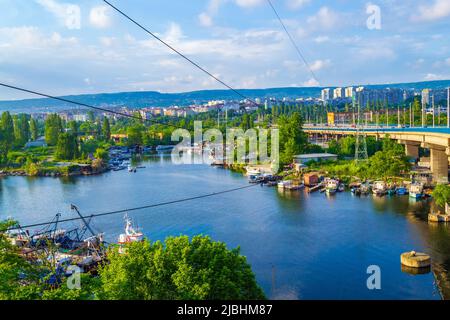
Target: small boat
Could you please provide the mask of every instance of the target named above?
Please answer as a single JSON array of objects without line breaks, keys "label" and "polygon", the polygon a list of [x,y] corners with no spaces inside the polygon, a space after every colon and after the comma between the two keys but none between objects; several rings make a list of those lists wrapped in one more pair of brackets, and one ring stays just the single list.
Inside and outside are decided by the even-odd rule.
[{"label": "small boat", "polygon": [[333,179],[330,179],[326,182],[325,191],[328,195],[337,193],[338,187],[338,181]]},{"label": "small boat", "polygon": [[262,174],[261,173],[261,170],[259,168],[249,167],[245,169],[247,170],[246,172],[247,176],[258,175]]},{"label": "small boat", "polygon": [[345,190],[345,186],[342,182],[340,185],[339,183],[338,190],[340,192],[344,192]]},{"label": "small boat", "polygon": [[155,150],[158,152],[172,151],[171,150],[176,146],[170,145],[158,145]]},{"label": "small boat", "polygon": [[128,172],[132,172],[136,173],[137,171],[136,167],[129,165],[128,168]]},{"label": "small boat", "polygon": [[125,233],[119,235],[118,243],[120,244],[124,244],[143,241],[144,237],[143,233],[139,231],[134,227],[133,226],[132,220],[126,214],[124,218],[126,223],[125,228]]},{"label": "small boat", "polygon": [[299,190],[303,188],[304,188],[304,184],[297,181],[291,180],[286,180],[284,181],[279,181],[277,185],[279,189],[295,190]]},{"label": "small boat", "polygon": [[382,196],[386,194],[387,187],[386,189],[386,183],[383,181],[375,181],[372,188],[373,195]]},{"label": "small boat", "polygon": [[423,197],[423,184],[419,183],[414,183],[410,185],[409,196],[410,198],[419,199]]},{"label": "small boat", "polygon": [[392,196],[396,194],[396,189],[394,188],[390,188],[388,189],[387,190],[387,195]]},{"label": "small boat", "polygon": [[262,176],[258,174],[259,175],[249,175],[249,179],[248,177],[249,183],[260,183],[264,181],[264,177],[262,177]]},{"label": "small boat", "polygon": [[398,187],[396,190],[396,194],[399,195],[404,195],[408,194],[408,192],[407,188],[403,187]]},{"label": "small boat", "polygon": [[279,183],[277,185],[279,189],[284,189],[286,186],[291,184],[293,182],[290,180],[286,180],[278,182]]}]

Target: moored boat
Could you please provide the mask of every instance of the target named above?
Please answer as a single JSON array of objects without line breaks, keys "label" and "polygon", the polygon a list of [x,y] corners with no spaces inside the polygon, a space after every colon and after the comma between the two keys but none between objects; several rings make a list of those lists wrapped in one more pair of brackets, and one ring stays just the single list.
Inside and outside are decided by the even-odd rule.
[{"label": "moored boat", "polygon": [[408,194],[408,192],[407,188],[403,187],[398,187],[396,190],[396,194],[399,195],[404,195]]},{"label": "moored boat", "polygon": [[412,183],[409,190],[409,197],[412,198],[417,199],[421,199],[423,196],[423,184],[419,183]]},{"label": "moored boat", "polygon": [[132,221],[126,214],[124,218],[126,223],[125,229],[125,233],[119,235],[118,243],[123,245],[124,244],[135,242],[139,242],[143,240],[144,236],[142,232],[138,231],[133,225]]},{"label": "moored boat", "polygon": [[326,181],[325,192],[330,195],[331,194],[335,194],[337,192],[339,183],[337,182],[339,181],[332,179],[330,179]]},{"label": "moored boat", "polygon": [[375,181],[373,184],[372,190],[373,194],[377,195],[378,196],[382,196],[386,194],[386,189],[387,191],[386,184],[384,181]]}]

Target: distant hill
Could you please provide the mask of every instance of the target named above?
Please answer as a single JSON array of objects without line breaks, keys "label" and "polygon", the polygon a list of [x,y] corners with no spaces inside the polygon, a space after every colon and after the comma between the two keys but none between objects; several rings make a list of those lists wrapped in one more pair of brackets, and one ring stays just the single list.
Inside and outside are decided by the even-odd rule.
[{"label": "distant hill", "polygon": [[[151,91],[141,92],[106,93],[64,96],[64,98],[91,105],[100,106],[127,106],[131,108],[136,108],[152,106],[156,106],[165,107],[173,105],[185,106],[196,103],[203,103],[212,100],[238,100],[241,98],[229,90],[204,90],[181,93],[163,93]],[[55,111],[64,109],[79,108],[79,107],[52,99],[43,98],[41,99],[32,99],[8,101],[0,101],[0,111],[8,110],[14,112],[26,112]],[[320,96],[321,87],[290,87],[286,88],[250,89],[238,90],[245,96],[253,99],[258,98],[275,98],[280,99],[285,98],[316,97]],[[445,80],[441,81],[432,81],[412,83],[366,85],[366,87],[375,88],[394,88],[413,89],[418,91],[425,88],[436,89],[443,89],[450,86],[450,80]]]}]

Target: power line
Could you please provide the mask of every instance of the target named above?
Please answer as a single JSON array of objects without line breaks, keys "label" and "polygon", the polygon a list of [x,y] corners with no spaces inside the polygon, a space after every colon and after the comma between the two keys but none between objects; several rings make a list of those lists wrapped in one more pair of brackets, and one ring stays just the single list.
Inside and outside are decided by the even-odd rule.
[{"label": "power line", "polygon": [[289,32],[287,28],[278,13],[275,7],[271,1],[272,0],[267,0],[268,3],[272,9],[280,23],[291,42],[300,57],[310,72],[314,80],[319,84],[319,81],[316,76],[312,69],[303,55],[300,49]]},{"label": "power line", "polygon": [[[86,215],[78,217],[63,219],[59,219],[58,223],[75,221],[85,219],[90,219],[98,217],[106,216],[135,211],[169,205],[179,203],[201,199],[229,193],[236,191],[250,188],[259,185],[257,184],[252,184],[250,185],[244,186],[212,193],[196,196],[175,200],[153,204],[137,207],[107,212],[100,213],[96,214]],[[48,225],[54,221],[53,219],[52,221],[25,225],[21,225],[1,230],[0,231],[1,232],[20,229],[31,228]]]},{"label": "power line", "polygon": [[185,55],[171,45],[166,42],[142,25],[118,8],[106,0],[103,0],[104,2],[116,11],[148,34],[168,48],[197,68],[233,92],[257,106],[257,103],[229,85],[227,83],[215,76],[190,58]]}]

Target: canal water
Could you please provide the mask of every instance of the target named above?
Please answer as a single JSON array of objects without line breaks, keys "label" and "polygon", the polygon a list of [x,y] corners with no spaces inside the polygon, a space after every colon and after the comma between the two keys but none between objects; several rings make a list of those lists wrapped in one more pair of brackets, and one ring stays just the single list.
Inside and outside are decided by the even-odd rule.
[{"label": "canal water", "polygon": [[[226,242],[229,248],[240,246],[242,254],[246,256],[267,296],[276,299],[441,299],[438,284],[448,293],[448,272],[450,265],[450,227],[445,225],[429,225],[426,221],[429,203],[412,201],[407,197],[354,197],[349,191],[329,197],[320,193],[308,194],[304,191],[279,192],[276,188],[255,186],[251,188],[203,199],[133,212],[129,214],[151,240],[162,240],[168,236],[206,234],[217,240]],[[143,163],[146,167],[132,174],[126,171],[110,172],[99,176],[68,178],[46,178],[8,177],[0,178],[0,220],[11,216],[24,224],[48,221],[59,211],[65,219],[76,215],[70,210],[70,204],[76,204],[83,214],[97,213],[190,197],[247,185],[247,180],[240,174],[204,165],[175,165],[166,157],[156,156]],[[414,275],[401,270],[400,253],[411,250],[421,251],[431,254],[433,261],[433,273]],[[115,241],[124,228],[123,215],[96,218],[92,224],[95,229],[105,232],[107,241]],[[373,264],[380,268],[381,290],[369,290],[367,286],[367,268]]]}]

